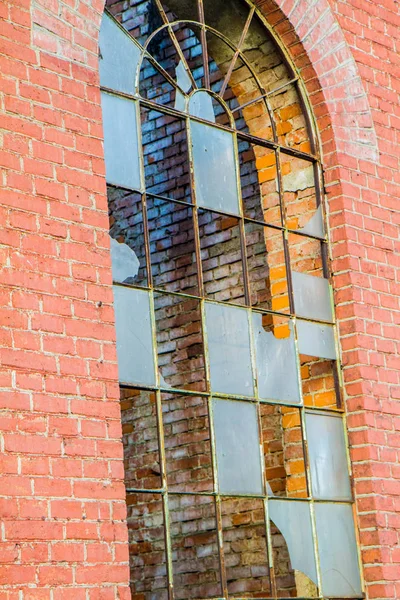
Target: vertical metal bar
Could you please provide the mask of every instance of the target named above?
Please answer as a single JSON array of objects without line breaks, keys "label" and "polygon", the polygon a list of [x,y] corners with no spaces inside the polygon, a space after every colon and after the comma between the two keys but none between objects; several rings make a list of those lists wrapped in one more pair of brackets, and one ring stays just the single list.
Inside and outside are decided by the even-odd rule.
[{"label": "vertical metal bar", "polygon": [[269,566],[269,574],[271,589],[271,594],[273,598],[277,598],[277,589],[274,570],[273,548],[272,541],[271,528],[269,516],[268,503],[268,499],[265,498],[263,501],[264,509],[264,513],[266,536],[267,547]]},{"label": "vertical metal bar", "polygon": [[149,288],[153,288],[153,281],[151,261],[151,255],[149,233],[148,219],[147,206],[147,196],[145,192],[142,195],[142,211],[144,232],[145,254],[146,260],[147,282]]},{"label": "vertical metal bar", "polygon": [[223,82],[220,92],[220,96],[223,97],[231,76],[243,44],[247,34],[255,11],[254,5],[250,10],[245,24],[236,50],[230,64],[226,75]]},{"label": "vertical metal bar", "polygon": [[201,29],[201,34],[202,54],[203,58],[204,78],[204,86],[206,89],[210,89],[210,80],[208,60],[207,38],[205,26],[204,9],[203,0],[197,0],[198,4],[198,10],[199,20],[202,26]]},{"label": "vertical metal bar", "polygon": [[240,216],[239,223],[240,234],[241,254],[243,275],[243,279],[245,298],[245,302],[248,307],[251,307],[251,300],[250,281],[248,269],[247,252],[246,242],[245,229],[244,218]]}]

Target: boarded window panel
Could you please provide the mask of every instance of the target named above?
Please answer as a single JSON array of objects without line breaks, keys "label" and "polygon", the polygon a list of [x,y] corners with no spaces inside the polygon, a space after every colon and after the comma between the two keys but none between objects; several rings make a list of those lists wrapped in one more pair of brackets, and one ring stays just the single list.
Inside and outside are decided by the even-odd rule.
[{"label": "boarded window panel", "polygon": [[302,597],[313,598],[318,596],[315,557],[309,504],[304,502],[279,500],[271,499],[268,504],[269,517],[273,524],[271,530],[275,576],[279,597]]},{"label": "boarded window panel", "polygon": [[114,305],[116,324],[117,350],[119,375],[120,382],[130,384],[140,384],[155,385],[156,381],[155,374],[155,363],[150,311],[150,296],[147,291],[118,286],[114,286]]},{"label": "boarded window panel", "polygon": [[306,412],[306,423],[313,496],[318,499],[347,500],[352,499],[342,418],[318,413]]},{"label": "boarded window panel", "polygon": [[213,399],[213,420],[216,445],[218,476],[218,486],[221,494],[263,494],[263,489],[258,428],[257,407],[252,403]]},{"label": "boarded window panel", "polygon": [[315,503],[316,528],[321,570],[322,592],[325,597],[334,598],[340,598],[344,597],[355,598],[362,597],[358,557],[354,526],[352,506],[344,504],[326,503]]},{"label": "boarded window panel", "polygon": [[239,199],[233,134],[202,123],[191,121],[190,125],[194,172],[195,193],[198,206],[229,213],[239,214]]},{"label": "boarded window panel", "polygon": [[254,392],[250,345],[250,335],[248,319],[248,312],[244,309],[234,307],[226,305],[221,305],[205,302],[205,314],[207,335],[211,390],[215,392],[237,395],[252,396]]},{"label": "boarded window panel", "polygon": [[140,164],[138,146],[137,107],[136,101],[103,92],[101,95],[103,116],[104,142],[104,147],[107,183],[131,189],[141,189]]},{"label": "boarded window panel", "polygon": [[99,34],[99,48],[100,58],[99,62],[100,80],[101,85],[114,90],[131,94],[135,94],[135,78],[137,66],[140,58],[140,48],[136,41],[126,32],[106,13],[104,13]]}]

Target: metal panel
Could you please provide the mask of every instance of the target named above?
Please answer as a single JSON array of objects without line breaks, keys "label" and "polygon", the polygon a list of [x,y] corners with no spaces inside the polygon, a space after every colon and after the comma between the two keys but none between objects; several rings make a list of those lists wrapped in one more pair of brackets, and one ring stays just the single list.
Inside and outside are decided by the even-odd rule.
[{"label": "metal panel", "polygon": [[330,285],[327,279],[322,277],[318,277],[304,273],[292,271],[292,278],[295,308],[296,314],[298,316],[312,319],[332,322],[333,320]]},{"label": "metal panel", "polygon": [[351,505],[347,505],[331,503],[316,503],[315,507],[316,525],[320,562],[323,596],[331,598],[359,598],[362,594],[357,549]]},{"label": "metal panel", "polygon": [[269,517],[280,531],[284,538],[288,547],[290,558],[292,568],[303,573],[316,584],[317,578],[313,539],[309,504],[304,502],[292,500],[288,501],[271,499],[268,504]]},{"label": "metal panel", "polygon": [[103,115],[104,147],[106,170],[106,181],[111,184],[133,189],[140,189],[141,185],[139,153],[138,146],[138,131],[137,122],[136,101],[103,92],[101,98]]},{"label": "metal panel", "polygon": [[141,54],[139,46],[135,40],[117,24],[115,20],[106,13],[104,13],[102,20],[99,36],[99,48],[100,58],[99,62],[100,82],[102,86],[118,91],[131,94],[135,94],[135,76],[139,59]]},{"label": "metal panel", "polygon": [[119,380],[126,383],[156,385],[154,353],[150,311],[150,297],[149,292],[126,287],[114,286],[114,304],[116,328]]},{"label": "metal panel", "polygon": [[251,362],[250,341],[250,336],[248,318],[248,312],[244,309],[221,304],[205,302],[205,313],[211,386],[211,391],[229,394],[254,396],[253,378]]},{"label": "metal panel", "polygon": [[234,143],[234,138],[232,133],[201,123],[191,121],[190,125],[194,172],[195,193],[198,205],[212,209],[237,214],[239,213],[239,202]]},{"label": "metal panel", "polygon": [[313,323],[299,319],[296,322],[299,353],[301,354],[335,360],[337,358],[336,351],[334,333],[333,327],[329,325],[324,325],[317,323]]},{"label": "metal panel", "polygon": [[247,402],[213,399],[213,421],[215,437],[218,475],[218,486],[220,493],[229,494],[241,493],[256,494],[263,494],[262,476],[257,415],[257,408],[255,404]]},{"label": "metal panel", "polygon": [[279,401],[297,403],[301,402],[295,343],[292,331],[293,326],[291,322],[285,323],[291,336],[281,338],[276,336],[274,331],[265,331],[262,322],[263,315],[259,313],[252,313],[252,324],[256,358],[258,392],[260,399],[271,399]]},{"label": "metal panel", "polygon": [[306,425],[310,464],[313,496],[319,499],[348,500],[352,499],[347,460],[342,418],[328,415],[306,412]]}]

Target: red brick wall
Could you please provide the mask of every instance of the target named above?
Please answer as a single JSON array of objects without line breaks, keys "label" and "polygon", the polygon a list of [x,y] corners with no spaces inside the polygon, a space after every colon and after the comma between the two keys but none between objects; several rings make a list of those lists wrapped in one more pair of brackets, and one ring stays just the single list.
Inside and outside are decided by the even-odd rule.
[{"label": "red brick wall", "polygon": [[[2,176],[0,246],[0,474],[0,600],[128,599],[128,555],[125,513],[119,397],[116,375],[107,210],[101,140],[102,135],[97,70],[97,36],[103,0],[4,0],[0,5],[0,167]],[[398,108],[400,19],[398,2],[387,0],[378,3],[365,0],[330,1],[282,0],[258,3],[285,41],[305,80],[318,121],[323,143],[337,301],[343,356],[346,400],[362,550],[368,598],[398,598],[400,574],[398,545],[400,476],[398,471],[399,423],[399,260],[398,256],[399,112]]]}]

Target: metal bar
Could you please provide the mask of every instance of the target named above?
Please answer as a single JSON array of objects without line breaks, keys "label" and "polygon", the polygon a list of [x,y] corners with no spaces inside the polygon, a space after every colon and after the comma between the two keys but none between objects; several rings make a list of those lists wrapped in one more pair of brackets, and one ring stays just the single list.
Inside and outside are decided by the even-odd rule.
[{"label": "metal bar", "polygon": [[264,519],[266,535],[267,550],[268,556],[269,566],[269,576],[271,588],[271,595],[275,598],[277,598],[277,589],[274,569],[273,550],[271,530],[269,515],[268,506],[268,500],[264,499],[263,505],[264,511]]},{"label": "metal bar", "polygon": [[149,290],[153,287],[152,269],[151,260],[151,253],[149,235],[148,219],[147,210],[147,203],[146,192],[142,196],[143,225],[144,231],[145,253],[146,261],[147,279]]},{"label": "metal bar", "polygon": [[231,76],[246,36],[252,20],[255,10],[255,6],[251,7],[245,24],[236,50],[232,59],[226,75],[221,88],[220,92],[221,98],[224,94],[227,86]]},{"label": "metal bar", "polygon": [[203,61],[204,79],[204,86],[206,89],[210,89],[210,78],[209,71],[208,56],[207,39],[205,22],[204,13],[204,9],[203,0],[197,0],[199,20],[201,24],[201,40]]}]

